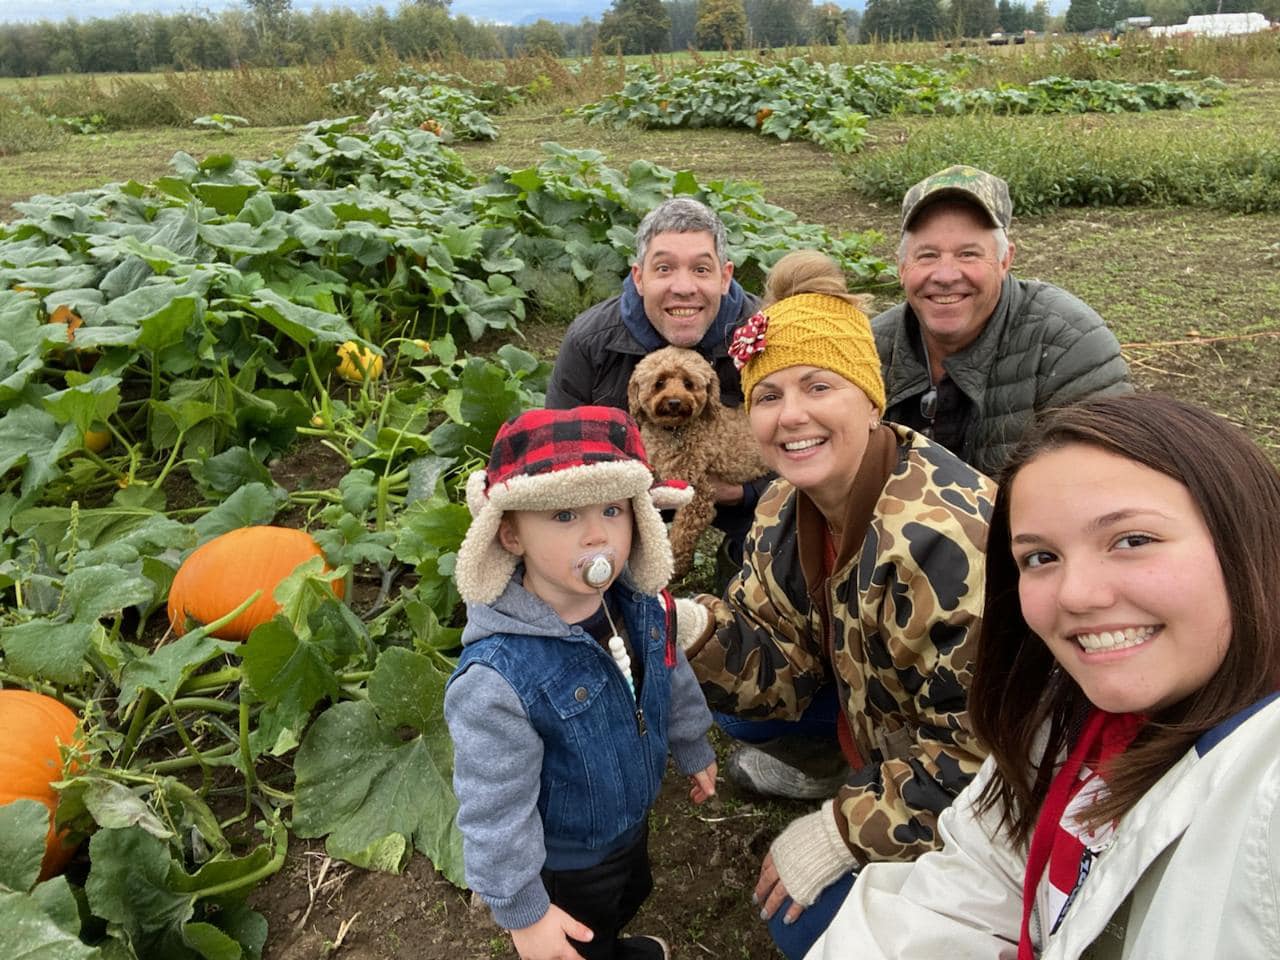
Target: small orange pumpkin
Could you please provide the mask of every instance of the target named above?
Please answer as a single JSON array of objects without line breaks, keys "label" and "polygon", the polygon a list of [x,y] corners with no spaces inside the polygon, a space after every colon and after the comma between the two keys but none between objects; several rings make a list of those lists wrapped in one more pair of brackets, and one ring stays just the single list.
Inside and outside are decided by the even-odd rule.
[{"label": "small orange pumpkin", "polygon": [[772,109],[768,107],[764,107],[756,112],[756,119],[757,127],[761,126],[773,113]]},{"label": "small orange pumpkin", "polygon": [[83,324],[83,319],[65,304],[57,307],[50,318],[50,322],[63,324],[67,325],[67,341],[73,343],[75,331]]},{"label": "small orange pumpkin", "polygon": [[5,746],[0,755],[0,807],[20,799],[36,800],[49,809],[50,824],[39,879],[44,880],[61,872],[75,852],[74,846],[66,846],[53,826],[59,796],[50,783],[62,779],[62,763],[58,744],[74,744],[78,719],[74,712],[56,699],[39,693],[18,689],[0,689],[0,740]]},{"label": "small orange pumpkin", "polygon": [[[273,596],[275,588],[300,564],[316,556],[323,556],[321,549],[306,531],[275,526],[262,525],[239,528],[223,534],[199,546],[181,564],[170,589],[167,607],[170,624],[179,636],[185,634],[188,619],[201,623],[213,622],[235,609],[256,590],[262,590],[258,599],[235,618],[217,630],[214,635],[226,640],[244,642],[255,627],[272,619],[280,609]],[[344,596],[345,583],[339,578],[330,583],[339,600]]]},{"label": "small orange pumpkin", "polygon": [[420,126],[421,131],[429,132],[439,136],[443,134],[443,128],[439,121],[431,118],[423,120]]},{"label": "small orange pumpkin", "polygon": [[111,443],[111,433],[107,430],[97,430],[91,429],[85,431],[84,438],[84,442],[85,448],[95,453],[102,452]]}]

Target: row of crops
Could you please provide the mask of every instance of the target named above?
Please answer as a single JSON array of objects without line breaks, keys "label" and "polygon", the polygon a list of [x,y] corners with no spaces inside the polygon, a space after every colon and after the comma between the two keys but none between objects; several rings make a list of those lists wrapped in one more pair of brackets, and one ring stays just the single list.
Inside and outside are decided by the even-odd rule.
[{"label": "row of crops", "polygon": [[[211,958],[260,957],[267,927],[244,896],[283,865],[289,835],[323,839],[332,857],[395,872],[418,849],[455,883],[462,879],[441,696],[459,634],[452,563],[469,521],[459,490],[505,418],[542,401],[549,364],[513,345],[472,357],[464,344],[496,331],[510,336],[536,316],[564,319],[582,304],[617,291],[642,213],[672,193],[700,196],[725,218],[736,274],[751,288],[786,250],[820,246],[864,286],[892,276],[865,235],[834,235],[768,203],[749,183],[708,181],[642,161],[614,170],[599,152],[547,145],[540,164],[478,178],[444,141],[493,136],[494,100],[428,75],[383,88],[374,114],[312,123],[289,152],[266,161],[175,155],[170,176],[17,204],[22,219],[0,228],[0,596],[0,723],[16,773],[0,776],[0,900],[0,956]],[[51,757],[51,702],[67,705],[80,725],[76,746]],[[48,829],[48,767],[66,760],[55,833]],[[334,94],[362,100],[368,77]],[[322,465],[281,480],[295,459]],[[51,698],[36,709],[17,687]],[[53,868],[79,846],[66,874]]]},{"label": "row of crops", "polygon": [[665,78],[644,65],[629,69],[622,90],[579,108],[576,115],[592,123],[645,125],[651,127],[740,126],[782,139],[807,139],[838,153],[858,151],[868,139],[868,120],[896,115],[1024,114],[1114,112],[1201,108],[1219,102],[1222,83],[1211,79],[1195,85],[1167,80],[1133,83],[1051,76],[1024,85],[1002,84],[995,88],[968,88],[962,84],[968,67],[909,63],[822,64],[799,57],[778,64],[749,59],[728,59]]}]

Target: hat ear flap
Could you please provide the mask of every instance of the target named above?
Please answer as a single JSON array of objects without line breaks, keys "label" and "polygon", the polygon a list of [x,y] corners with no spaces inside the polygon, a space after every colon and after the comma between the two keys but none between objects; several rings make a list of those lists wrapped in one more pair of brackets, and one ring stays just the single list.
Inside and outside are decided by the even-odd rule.
[{"label": "hat ear flap", "polygon": [[499,544],[498,533],[504,512],[488,503],[474,518],[459,549],[454,570],[454,581],[460,595],[465,602],[486,604],[494,602],[504,591],[519,560]]},{"label": "hat ear flap", "polygon": [[478,516],[487,501],[485,486],[487,479],[486,469],[481,468],[474,471],[467,478],[465,490],[466,501],[470,512],[473,517]]},{"label": "hat ear flap", "polygon": [[665,524],[649,495],[642,494],[633,498],[633,513],[636,531],[628,566],[631,577],[637,588],[643,593],[656,595],[666,588],[674,572],[673,556]]}]

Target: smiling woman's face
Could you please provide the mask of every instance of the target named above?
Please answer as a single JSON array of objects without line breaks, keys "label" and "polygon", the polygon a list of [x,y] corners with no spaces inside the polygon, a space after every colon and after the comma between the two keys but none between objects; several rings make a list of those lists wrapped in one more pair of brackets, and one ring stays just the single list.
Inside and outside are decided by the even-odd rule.
[{"label": "smiling woman's face", "polygon": [[752,389],[749,416],[752,430],[768,467],[809,495],[828,517],[837,516],[828,507],[836,508],[848,493],[865,453],[875,408],[862,390],[831,370],[804,365],[783,368],[760,380]]},{"label": "smiling woman's face", "polygon": [[1174,705],[1205,685],[1222,664],[1231,636],[1230,610],[1222,571],[1210,534],[1186,487],[1172,478],[1120,456],[1084,444],[1071,444],[1039,455],[1016,474],[1010,494],[1011,551],[1019,570],[1019,595],[1024,618],[1094,705],[1109,712],[1153,712]]}]

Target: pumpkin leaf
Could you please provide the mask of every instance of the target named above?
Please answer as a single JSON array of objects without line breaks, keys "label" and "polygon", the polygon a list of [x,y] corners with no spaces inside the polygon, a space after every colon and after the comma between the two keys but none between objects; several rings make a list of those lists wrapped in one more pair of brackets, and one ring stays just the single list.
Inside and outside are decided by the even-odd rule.
[{"label": "pumpkin leaf", "polygon": [[99,377],[75,387],[49,394],[42,401],[44,408],[61,423],[72,423],[82,432],[87,431],[96,422],[104,421],[118,409],[120,398],[120,379],[116,377]]},{"label": "pumpkin leaf", "polygon": [[40,899],[22,893],[0,892],[0,955],[23,960],[101,960],[101,951],[82,943],[77,934],[68,932],[45,908]]},{"label": "pumpkin leaf", "polygon": [[223,502],[201,517],[194,524],[201,542],[239,527],[269,523],[289,497],[279,486],[268,487],[260,483],[250,483],[233,493]]},{"label": "pumpkin leaf", "polygon": [[118,613],[129,607],[145,608],[153,599],[153,588],[151,582],[141,575],[127,572],[114,565],[79,567],[67,575],[64,586],[64,602],[70,606],[74,621],[80,622],[94,622],[109,614]]},{"label": "pumpkin leaf", "polygon": [[221,499],[250,483],[258,483],[267,487],[272,486],[274,482],[266,466],[243,446],[233,447],[202,462],[192,464],[188,469],[206,497],[216,500]]},{"label": "pumpkin leaf", "polygon": [[[455,823],[457,804],[451,789],[452,747],[443,720],[436,721],[446,677],[421,655],[398,647],[383,652],[370,683],[370,700],[341,702],[322,713],[309,729],[295,759],[294,831],[301,837],[327,836],[326,849],[331,856],[396,872],[403,867],[409,843],[430,858],[438,870],[456,884],[462,881],[461,837]],[[402,721],[420,730],[420,735],[404,742],[396,731]],[[436,710],[427,706],[433,696]]]},{"label": "pumpkin leaf", "polygon": [[41,488],[57,475],[56,461],[68,451],[79,446],[77,431],[73,426],[58,424],[49,413],[31,406],[22,406],[8,412],[0,420],[0,476],[19,465],[23,465],[22,495],[26,497]]},{"label": "pumpkin leaf", "polygon": [[237,643],[221,640],[207,634],[203,627],[197,627],[171,643],[166,644],[146,656],[130,662],[123,669],[120,682],[119,709],[124,711],[143,690],[151,690],[167,701],[174,699],[180,686],[207,662],[238,649]]},{"label": "pumpkin leaf", "polygon": [[317,644],[300,638],[284,618],[278,617],[255,628],[242,648],[244,673],[255,697],[275,711],[278,725],[293,730],[296,738],[305,726],[312,708],[325,697],[336,700],[338,695],[337,677],[329,662],[326,650]]},{"label": "pumpkin leaf", "polygon": [[162,956],[181,960],[198,955],[185,948],[180,929],[194,914],[196,896],[174,889],[170,882],[171,871],[182,869],[172,860],[167,844],[138,828],[99,830],[90,841],[91,868],[85,887],[90,907],[96,915],[120,926],[136,953],[141,956]]},{"label": "pumpkin leaf", "polygon": [[85,668],[84,658],[91,648],[94,631],[101,632],[101,626],[92,622],[77,622],[57,624],[44,618],[0,629],[0,643],[5,653],[6,669],[19,676],[44,679],[58,684],[75,685],[83,679]]},{"label": "pumpkin leaf", "polygon": [[63,876],[58,876],[37,884],[31,892],[31,897],[60,929],[70,935],[75,936],[80,932],[81,918],[76,895],[67,879]]},{"label": "pumpkin leaf", "polygon": [[173,836],[173,832],[165,826],[144,800],[124,785],[106,778],[84,776],[77,779],[78,783],[83,785],[82,802],[100,828],[119,829],[136,826],[157,838],[165,840]]},{"label": "pumpkin leaf", "polygon": [[0,806],[0,887],[19,892],[28,892],[34,887],[38,878],[45,850],[50,817],[49,811],[43,803],[30,799],[21,798]]},{"label": "pumpkin leaf", "polygon": [[271,290],[259,290],[256,298],[248,304],[248,309],[302,346],[307,347],[316,341],[334,343],[357,339],[356,333],[341,316],[290,302]]}]

